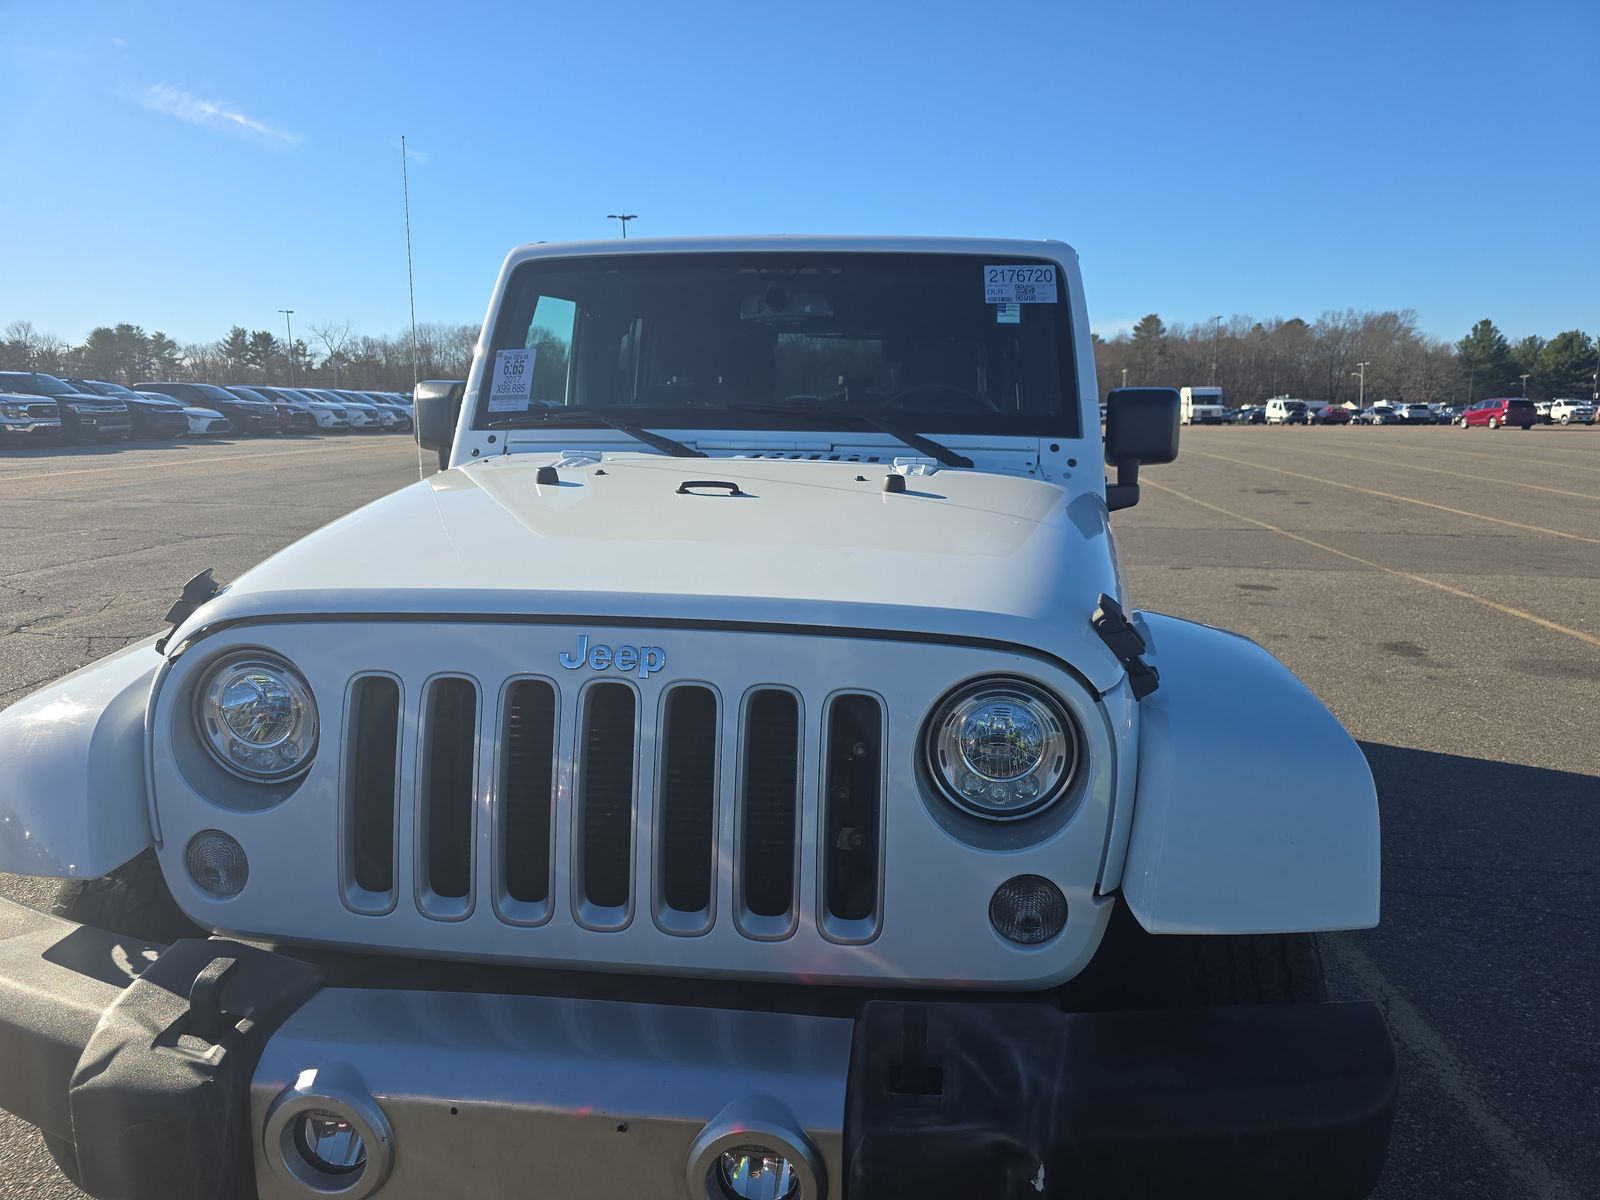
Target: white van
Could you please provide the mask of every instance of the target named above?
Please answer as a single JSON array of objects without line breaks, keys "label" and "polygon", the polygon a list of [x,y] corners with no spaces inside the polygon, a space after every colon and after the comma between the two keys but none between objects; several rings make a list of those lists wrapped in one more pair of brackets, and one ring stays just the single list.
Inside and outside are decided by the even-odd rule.
[{"label": "white van", "polygon": [[1268,401],[1266,407],[1266,421],[1267,425],[1308,424],[1308,410],[1306,401],[1285,397],[1275,397]]},{"label": "white van", "polygon": [[1198,424],[1222,424],[1224,419],[1223,389],[1216,387],[1182,387],[1180,391],[1180,409],[1181,423],[1185,425]]}]

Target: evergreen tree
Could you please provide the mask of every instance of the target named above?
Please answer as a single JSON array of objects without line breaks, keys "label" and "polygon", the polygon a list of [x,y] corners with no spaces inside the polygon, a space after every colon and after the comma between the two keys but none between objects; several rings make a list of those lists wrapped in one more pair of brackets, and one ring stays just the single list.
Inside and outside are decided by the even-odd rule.
[{"label": "evergreen tree", "polygon": [[1492,321],[1486,318],[1474,325],[1470,333],[1456,344],[1457,365],[1463,384],[1468,387],[1467,402],[1497,396],[1513,394],[1519,372],[1506,338]]},{"label": "evergreen tree", "polygon": [[1593,394],[1600,346],[1583,331],[1574,329],[1559,333],[1542,347],[1539,370],[1550,398],[1582,398]]},{"label": "evergreen tree", "polygon": [[220,358],[229,383],[239,383],[242,370],[250,363],[251,347],[250,336],[242,326],[233,325],[225,337],[216,344],[216,353]]}]

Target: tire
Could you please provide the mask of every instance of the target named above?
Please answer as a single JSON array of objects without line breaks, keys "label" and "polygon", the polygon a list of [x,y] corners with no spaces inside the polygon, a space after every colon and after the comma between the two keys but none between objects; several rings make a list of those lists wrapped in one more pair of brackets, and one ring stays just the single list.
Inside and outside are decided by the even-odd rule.
[{"label": "tire", "polygon": [[1319,947],[1313,934],[1247,935],[1151,935],[1140,927],[1124,902],[1118,901],[1101,945],[1087,969],[1067,987],[1069,999],[1097,1009],[1128,1010],[1201,1008],[1262,1004],[1309,1004],[1325,1002],[1327,994]]},{"label": "tire", "polygon": [[184,938],[209,936],[180,910],[166,886],[153,849],[148,849],[107,875],[97,879],[65,881],[59,889],[51,910],[54,915],[123,936],[164,944]]},{"label": "tire", "polygon": [[1496,418],[1490,417],[1486,423],[1488,428],[1492,431],[1498,429],[1499,425]]},{"label": "tire", "polygon": [[1559,422],[1563,426],[1570,424],[1571,419],[1569,414],[1563,414]]}]

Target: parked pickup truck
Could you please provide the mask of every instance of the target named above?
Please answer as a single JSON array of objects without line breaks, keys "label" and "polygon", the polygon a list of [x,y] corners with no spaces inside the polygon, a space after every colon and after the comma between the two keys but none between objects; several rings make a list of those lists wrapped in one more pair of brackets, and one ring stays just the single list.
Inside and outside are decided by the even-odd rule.
[{"label": "parked pickup truck", "polygon": [[1104,434],[1078,257],[1063,243],[925,239],[741,238],[523,246],[504,262],[467,381],[420,386],[415,434],[448,468],[311,534],[225,586],[203,572],[175,591],[169,630],[69,676],[0,713],[0,869],[63,880],[57,916],[0,903],[0,1104],[41,1128],[60,1166],[91,1195],[190,1198],[638,1197],[683,1200],[1365,1195],[1379,1177],[1393,1113],[1397,1062],[1377,1007],[1327,1001],[1315,933],[1373,926],[1379,915],[1379,808],[1364,755],[1316,697],[1259,645],[1220,630],[1133,607],[1111,533],[1113,515],[1141,501],[1141,472],[1178,454],[1179,396],[1166,388],[1112,390]]},{"label": "parked pickup truck", "polygon": [[1564,425],[1575,423],[1594,424],[1596,419],[1596,406],[1589,401],[1570,398],[1559,398],[1551,402],[1549,409],[1549,421]]}]

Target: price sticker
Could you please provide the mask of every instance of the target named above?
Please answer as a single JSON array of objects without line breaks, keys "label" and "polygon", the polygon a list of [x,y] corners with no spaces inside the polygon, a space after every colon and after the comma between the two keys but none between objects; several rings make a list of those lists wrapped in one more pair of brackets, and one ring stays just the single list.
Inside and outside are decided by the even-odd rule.
[{"label": "price sticker", "polygon": [[988,265],[984,267],[985,303],[997,305],[1010,304],[1056,303],[1058,299],[1057,282],[1057,268],[1047,264],[1035,265]]},{"label": "price sticker", "polygon": [[525,412],[529,409],[536,349],[511,349],[497,351],[490,387],[488,409],[489,413]]}]

